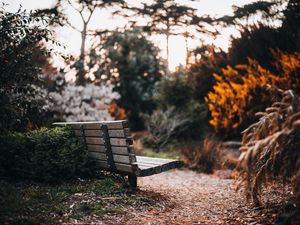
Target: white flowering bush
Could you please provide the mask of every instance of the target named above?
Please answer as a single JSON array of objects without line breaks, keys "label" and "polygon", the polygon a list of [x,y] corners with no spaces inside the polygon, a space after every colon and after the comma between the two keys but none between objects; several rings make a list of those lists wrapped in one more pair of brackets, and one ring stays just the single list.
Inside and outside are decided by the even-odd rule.
[{"label": "white flowering bush", "polygon": [[84,121],[107,120],[114,120],[108,112],[109,107],[112,101],[120,98],[120,95],[112,90],[114,86],[110,85],[102,85],[98,86],[94,84],[88,84],[84,86],[77,86],[73,84],[68,84],[62,89],[61,93],[57,92],[49,92],[50,103],[50,110],[62,116],[64,120],[69,121]]}]

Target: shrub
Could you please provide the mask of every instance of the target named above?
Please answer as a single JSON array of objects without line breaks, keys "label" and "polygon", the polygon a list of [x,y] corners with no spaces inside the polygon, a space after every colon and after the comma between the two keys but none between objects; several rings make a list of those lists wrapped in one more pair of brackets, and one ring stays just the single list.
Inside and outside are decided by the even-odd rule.
[{"label": "shrub", "polygon": [[176,76],[171,78],[162,80],[159,85],[159,94],[156,98],[156,101],[160,107],[160,108],[165,109],[171,106],[173,106],[177,108],[178,109],[182,109],[186,108],[189,103],[192,99],[193,95],[193,91],[192,89],[187,82],[183,77]]},{"label": "shrub", "polygon": [[241,148],[242,151],[238,168],[240,172],[240,177],[244,182],[248,199],[252,199],[256,204],[260,204],[260,200],[262,187],[266,186],[273,182],[284,181],[282,182],[292,183],[294,189],[293,193],[295,194],[298,210],[300,209],[299,202],[299,197],[300,193],[299,186],[300,157],[300,98],[296,96],[294,92],[290,91],[284,91],[282,100],[273,104],[263,112],[255,114],[260,117],[259,121],[248,127],[243,134],[243,145]]},{"label": "shrub", "polygon": [[51,111],[53,111],[57,116],[61,116],[64,120],[69,121],[84,121],[107,120],[111,120],[113,119],[109,112],[109,108],[112,101],[117,99],[120,97],[118,93],[113,91],[113,85],[103,85],[98,86],[94,84],[87,84],[84,86],[76,86],[73,84],[67,84],[60,93],[58,92],[50,92],[49,95],[51,101],[49,105]]},{"label": "shrub", "polygon": [[2,177],[16,179],[30,179],[40,181],[47,181],[49,182],[63,180],[72,178],[88,172],[87,152],[82,144],[78,142],[78,141],[69,128],[55,128],[51,129],[43,128],[42,129],[33,131],[26,133],[9,133],[0,137],[1,152],[0,159],[0,176]]},{"label": "shrub", "polygon": [[187,123],[189,122],[189,118],[187,114],[177,111],[173,106],[165,111],[159,110],[154,111],[152,115],[144,115],[145,120],[147,129],[151,135],[147,140],[148,144],[152,142],[158,153],[167,143],[169,143],[172,138],[179,134],[187,128]]},{"label": "shrub", "polygon": [[181,149],[182,160],[183,160],[185,164],[187,164],[190,169],[196,170],[200,172],[208,173],[212,173],[215,169],[220,169],[222,166],[222,153],[220,150],[221,143],[220,142],[209,137],[205,137],[203,141],[199,142],[193,143],[192,142],[187,145],[182,146]]},{"label": "shrub", "polygon": [[184,133],[181,133],[181,137],[188,138],[199,138],[203,135],[206,125],[207,113],[208,111],[206,105],[196,101],[193,98],[193,89],[184,77],[174,74],[174,77],[167,79],[161,80],[159,87],[159,93],[156,97],[156,101],[159,107],[163,111],[173,107],[178,111],[185,114],[190,118],[186,125],[187,128]]},{"label": "shrub", "polygon": [[221,75],[214,74],[217,81],[216,85],[212,88],[215,89],[207,95],[206,100],[212,117],[210,123],[217,132],[226,134],[228,135],[237,134],[254,121],[254,114],[262,110],[276,100],[275,96],[270,94],[267,89],[267,85],[274,85],[284,89],[295,88],[295,90],[299,90],[300,84],[299,74],[300,66],[300,53],[289,54],[285,54],[278,52],[278,59],[276,62],[278,70],[281,74],[277,75],[272,73],[261,66],[254,60],[249,59],[248,65],[238,65],[234,67],[227,66],[223,71]]}]

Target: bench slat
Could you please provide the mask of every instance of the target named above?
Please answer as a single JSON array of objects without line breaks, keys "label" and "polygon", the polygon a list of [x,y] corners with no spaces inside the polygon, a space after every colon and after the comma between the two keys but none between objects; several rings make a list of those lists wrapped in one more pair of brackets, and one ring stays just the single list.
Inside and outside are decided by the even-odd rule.
[{"label": "bench slat", "polygon": [[176,168],[181,166],[181,162],[179,161],[168,159],[162,159],[154,158],[150,157],[136,156],[137,161],[136,164],[138,166],[139,170],[138,176],[147,176],[159,173],[172,169]]},{"label": "bench slat", "polygon": [[[127,155],[133,153],[133,151],[132,147],[113,146],[111,147],[113,154]],[[100,152],[105,152],[105,148],[104,145],[89,145],[88,143],[87,148],[89,151]]]},{"label": "bench slat", "polygon": [[178,161],[176,160],[171,159],[157,158],[149,157],[141,156],[137,156],[137,161],[140,162],[138,161],[143,162],[149,162],[158,164],[169,163],[169,162]]},{"label": "bench slat", "polygon": [[[110,138],[116,138],[120,137],[121,138],[130,137],[130,132],[129,128],[125,128],[124,130],[108,130]],[[97,137],[101,136],[101,130],[99,129],[95,130],[84,130],[84,133],[86,137]],[[76,136],[82,136],[81,130],[75,129],[74,131]]]},{"label": "bench slat", "polygon": [[162,171],[163,171],[177,167],[178,161],[171,161],[167,163],[162,163],[152,162],[138,161],[139,159],[137,160],[138,166],[142,165],[146,165],[150,167],[160,167]]},{"label": "bench slat", "polygon": [[160,173],[162,170],[162,166],[160,165],[151,165],[138,162],[137,163],[139,170],[147,170],[147,172],[150,176],[150,173],[155,174]]},{"label": "bench slat", "polygon": [[128,122],[124,120],[121,120],[117,121],[106,121],[88,122],[70,122],[52,123],[55,125],[60,126],[69,125],[74,129],[80,129],[82,124],[84,129],[99,129],[102,124],[105,125],[107,125],[108,129],[118,129],[129,128],[128,123]]},{"label": "bench slat", "polygon": [[110,138],[110,144],[113,146],[128,146],[133,144],[133,143],[132,139],[118,138]]},{"label": "bench slat", "polygon": [[[120,172],[132,174],[135,174],[137,170],[137,167],[131,164],[125,164],[119,163],[115,163],[117,170]],[[93,160],[98,167],[99,165],[99,168],[108,170],[109,172],[109,166],[107,162],[106,161],[98,160]]]},{"label": "bench slat", "polygon": [[[133,164],[131,163],[136,162],[136,159],[134,155],[126,155],[128,156],[120,155],[115,155],[114,153],[113,158],[115,162],[117,162],[127,164]],[[93,159],[104,160],[104,161],[107,160],[107,157],[105,153],[93,152],[89,152],[89,157]]]},{"label": "bench slat", "polygon": [[[120,138],[110,138],[110,142],[111,146],[118,146],[131,147],[129,146],[133,143],[132,142],[130,139]],[[86,144],[99,145],[104,145],[104,141],[103,138],[99,137],[86,137],[85,140],[80,135],[79,140],[80,138],[83,142],[84,140]]]},{"label": "bench slat", "polygon": [[[104,142],[102,138],[96,137],[86,137],[85,139],[85,143],[87,144],[102,145],[104,144]],[[83,141],[83,138],[79,138],[82,139]]]}]

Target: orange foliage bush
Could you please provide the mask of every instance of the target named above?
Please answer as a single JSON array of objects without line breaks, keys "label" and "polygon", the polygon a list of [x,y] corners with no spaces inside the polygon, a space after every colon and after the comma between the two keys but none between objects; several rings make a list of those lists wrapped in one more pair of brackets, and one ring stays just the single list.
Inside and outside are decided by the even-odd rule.
[{"label": "orange foliage bush", "polygon": [[293,54],[285,54],[281,52],[276,52],[272,53],[277,57],[276,65],[280,75],[275,74],[259,65],[257,61],[249,59],[247,65],[237,65],[234,67],[228,66],[222,70],[222,75],[215,74],[213,75],[217,81],[212,90],[206,97],[205,100],[209,107],[211,114],[211,118],[210,123],[217,132],[222,132],[226,134],[236,134],[254,121],[254,113],[262,110],[276,100],[275,96],[270,96],[267,86],[270,85],[274,85],[280,88],[287,89],[300,90],[300,78],[299,74],[300,68],[300,51]]},{"label": "orange foliage bush", "polygon": [[124,108],[118,106],[116,102],[114,101],[113,101],[110,106],[108,110],[109,114],[116,119],[121,120],[122,120],[127,118],[126,111]]}]

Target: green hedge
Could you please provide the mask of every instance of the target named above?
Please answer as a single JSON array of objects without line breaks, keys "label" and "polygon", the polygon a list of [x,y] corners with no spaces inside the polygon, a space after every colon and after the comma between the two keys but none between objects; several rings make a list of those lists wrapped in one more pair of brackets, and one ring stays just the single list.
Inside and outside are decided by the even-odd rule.
[{"label": "green hedge", "polygon": [[45,128],[25,133],[19,133],[15,132],[0,136],[0,144],[1,148],[0,159],[0,174],[1,178],[26,179],[50,182],[68,179],[88,174],[92,171],[88,161],[87,152],[83,145],[76,139],[73,133],[69,128],[65,127],[66,128],[53,128],[51,129]]}]

